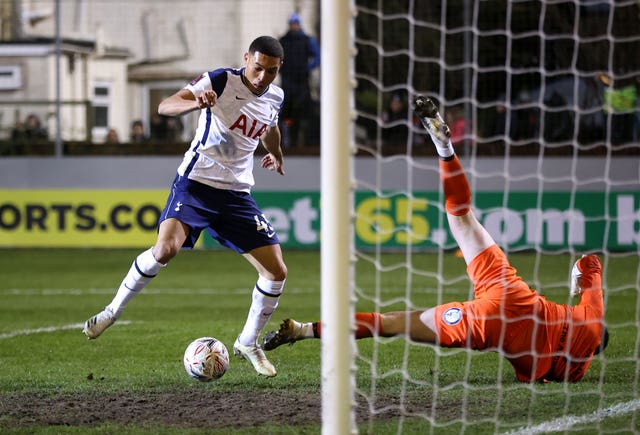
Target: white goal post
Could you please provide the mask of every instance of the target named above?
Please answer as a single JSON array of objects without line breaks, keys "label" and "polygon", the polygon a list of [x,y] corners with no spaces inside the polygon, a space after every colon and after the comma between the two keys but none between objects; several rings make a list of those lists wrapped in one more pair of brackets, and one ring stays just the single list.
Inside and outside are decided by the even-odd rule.
[{"label": "white goal post", "polygon": [[321,43],[321,57],[326,60],[321,64],[321,219],[322,225],[321,262],[321,315],[323,323],[322,348],[322,432],[327,435],[351,433],[355,428],[352,407],[354,386],[351,370],[354,352],[351,335],[352,302],[350,278],[350,258],[353,240],[350,221],[352,207],[351,194],[352,179],[351,164],[352,137],[351,132],[353,76],[352,65],[352,48],[354,39],[352,32],[352,6],[350,1],[338,0],[322,1],[322,23],[328,23],[323,28]]}]

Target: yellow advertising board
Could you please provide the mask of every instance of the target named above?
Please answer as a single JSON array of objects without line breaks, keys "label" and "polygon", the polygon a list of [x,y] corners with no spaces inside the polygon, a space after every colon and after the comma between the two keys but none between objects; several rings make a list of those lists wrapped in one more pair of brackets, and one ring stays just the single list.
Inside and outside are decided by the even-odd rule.
[{"label": "yellow advertising board", "polygon": [[157,221],[166,201],[167,190],[132,190],[26,189],[0,189],[0,247],[79,247],[92,246],[115,247],[139,247],[150,246],[155,242],[157,231]]}]

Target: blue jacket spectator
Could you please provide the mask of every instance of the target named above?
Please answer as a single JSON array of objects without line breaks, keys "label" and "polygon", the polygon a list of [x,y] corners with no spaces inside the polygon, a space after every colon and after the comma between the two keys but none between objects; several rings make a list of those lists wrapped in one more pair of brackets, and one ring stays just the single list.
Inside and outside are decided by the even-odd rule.
[{"label": "blue jacket spectator", "polygon": [[304,32],[301,25],[300,15],[293,13],[289,19],[289,31],[279,39],[284,51],[284,62],[280,70],[281,83],[285,94],[284,104],[280,116],[281,123],[280,127],[283,135],[283,146],[288,147],[297,146],[301,144],[319,144],[319,139],[317,131],[319,127],[319,114],[317,108],[317,102],[313,102],[309,81],[311,72],[320,65],[320,52],[316,39]]}]

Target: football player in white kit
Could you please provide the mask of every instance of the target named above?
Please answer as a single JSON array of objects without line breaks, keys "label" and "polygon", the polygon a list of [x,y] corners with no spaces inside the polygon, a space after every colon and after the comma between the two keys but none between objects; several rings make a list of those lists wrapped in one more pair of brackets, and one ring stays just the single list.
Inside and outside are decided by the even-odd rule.
[{"label": "football player in white kit", "polygon": [[220,244],[241,254],[256,268],[258,275],[246,324],[234,344],[234,354],[248,360],[260,375],[271,377],[277,373],[256,341],[277,305],[285,283],[287,270],[276,233],[249,193],[254,183],[253,170],[254,153],[261,142],[268,152],[261,160],[261,167],[284,175],[281,135],[278,126],[278,116],[284,97],[283,90],[273,84],[283,61],[283,49],[277,39],[262,35],[253,41],[244,57],[244,67],[240,69],[222,68],[204,73],[177,92],[160,103],[158,113],[167,116],[181,116],[196,109],[201,111],[194,137],[174,180],[166,205],[160,217],[157,243],[136,258],[109,305],[101,312],[87,320],[83,331],[89,339],[95,339],[117,320],[128,302],[145,287],[158,272],[183,248],[193,248],[202,230],[207,230]]}]

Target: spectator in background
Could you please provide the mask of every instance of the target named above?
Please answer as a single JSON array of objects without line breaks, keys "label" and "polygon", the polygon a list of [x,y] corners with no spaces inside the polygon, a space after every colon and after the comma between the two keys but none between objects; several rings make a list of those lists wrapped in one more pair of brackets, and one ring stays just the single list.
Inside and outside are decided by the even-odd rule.
[{"label": "spectator in background", "polygon": [[151,138],[154,143],[160,143],[165,142],[166,138],[166,133],[167,129],[166,122],[166,118],[156,113],[154,113],[151,118],[150,122],[150,126]]},{"label": "spectator in background", "polygon": [[[640,141],[640,96],[636,95],[636,103],[634,121],[634,130],[633,139],[636,143]],[[640,94],[640,76],[635,78],[636,88]]]},{"label": "spectator in background", "polygon": [[512,140],[530,140],[536,138],[538,134],[538,124],[540,117],[540,108],[534,107],[536,103],[533,99],[530,91],[526,89],[521,89],[517,94],[515,101],[512,106],[510,121],[510,128],[509,135]]},{"label": "spectator in background", "polygon": [[105,138],[105,144],[120,144],[120,141],[119,136],[116,129],[114,128],[109,128],[109,129]]},{"label": "spectator in background", "polygon": [[151,120],[151,137],[155,143],[175,143],[183,141],[182,136],[184,128],[182,121],[178,118],[174,118],[155,114]]},{"label": "spectator in background", "polygon": [[48,134],[47,129],[43,127],[39,117],[35,114],[29,114],[24,122],[17,120],[11,132],[11,139],[7,147],[1,150],[0,154],[17,155],[27,154],[30,153],[30,146],[34,144],[42,144],[48,142]]},{"label": "spectator in background", "polygon": [[140,120],[134,120],[131,125],[130,137],[129,138],[130,143],[135,144],[147,143],[149,139],[147,135],[145,134],[143,122]]},{"label": "spectator in background", "polygon": [[6,154],[23,154],[24,152],[23,146],[24,146],[26,142],[25,131],[25,125],[21,120],[16,120],[11,132],[11,138],[9,146],[7,150]]},{"label": "spectator in background", "polygon": [[182,135],[184,128],[184,126],[180,118],[174,117],[167,117],[166,120],[166,141],[170,143],[177,143],[183,141]]},{"label": "spectator in background", "polygon": [[634,138],[634,134],[636,115],[635,113],[638,100],[638,91],[635,78],[617,79],[613,79],[604,73],[600,73],[599,78],[605,86],[604,95],[604,112],[611,117],[609,137],[612,144],[617,145],[633,142]]},{"label": "spectator in background", "polygon": [[447,110],[445,116],[445,120],[450,129],[451,134],[450,139],[453,145],[457,146],[464,143],[466,130],[466,121],[463,108],[460,106],[454,106]]},{"label": "spectator in background", "polygon": [[382,113],[382,119],[384,123],[382,131],[382,140],[385,145],[399,145],[406,144],[407,142],[409,132],[408,121],[410,117],[406,103],[399,94],[393,94],[390,99],[387,109]]},{"label": "spectator in background", "polygon": [[494,140],[503,140],[506,132],[507,122],[507,115],[508,111],[506,103],[504,101],[504,95],[500,95],[498,100],[494,102],[494,104],[485,108],[477,108],[478,112],[478,124],[477,135],[482,138]]},{"label": "spectator in background", "polygon": [[601,109],[604,105],[604,85],[599,77],[599,72],[591,76],[587,76],[581,79],[578,94],[578,108],[581,109],[575,113],[578,118],[578,141],[582,144],[588,143],[605,142],[606,133],[606,116],[604,111],[595,109]]},{"label": "spectator in background", "polygon": [[319,143],[319,137],[316,126],[319,125],[319,113],[312,98],[309,80],[311,72],[320,65],[320,54],[317,42],[314,38],[303,31],[300,16],[294,12],[289,19],[289,31],[279,39],[284,51],[284,62],[280,71],[282,86],[285,96],[284,104],[280,116],[280,128],[283,134],[283,146],[292,147]]},{"label": "spectator in background", "polygon": [[22,143],[29,142],[42,142],[48,140],[48,134],[46,128],[42,126],[40,118],[35,114],[29,114],[23,123],[18,121],[12,132],[12,140]]}]

